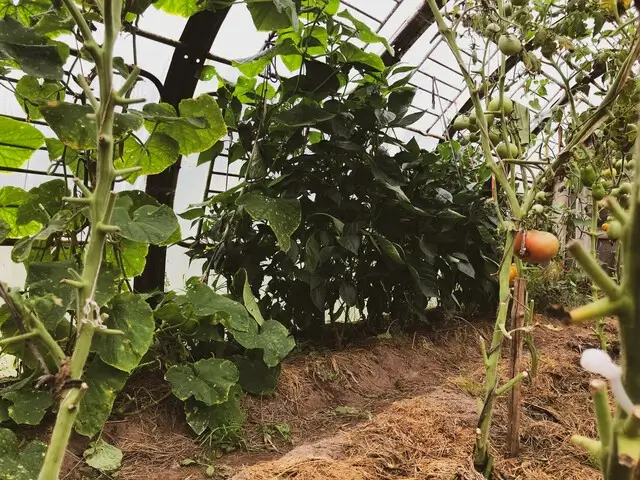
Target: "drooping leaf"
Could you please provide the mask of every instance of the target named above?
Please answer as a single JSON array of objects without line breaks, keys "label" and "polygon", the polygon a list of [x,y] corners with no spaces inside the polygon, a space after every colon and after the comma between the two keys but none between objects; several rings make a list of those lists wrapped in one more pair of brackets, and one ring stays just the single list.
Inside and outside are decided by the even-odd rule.
[{"label": "drooping leaf", "polygon": [[264,324],[264,319],[261,313],[260,309],[252,292],[251,287],[248,281],[248,276],[245,269],[241,269],[236,275],[236,280],[239,284],[239,288],[242,288],[243,299],[244,305],[246,309],[260,326]]},{"label": "drooping leaf", "polygon": [[[242,389],[237,385],[233,385],[228,394],[227,400],[223,403],[209,406],[190,398],[185,404],[186,420],[195,433],[199,435],[208,430],[215,435],[215,432],[228,432],[229,430],[236,431],[240,429],[244,423],[246,415],[241,407],[240,402],[242,395]],[[221,438],[225,433],[217,433]]]},{"label": "drooping leaf", "polygon": [[297,11],[293,0],[247,0],[246,5],[252,17],[254,25],[258,31],[273,31],[282,29],[293,26],[294,28],[298,28],[298,22]]},{"label": "drooping leaf", "polygon": [[350,283],[343,282],[340,286],[339,290],[339,294],[341,298],[347,306],[352,307],[356,305],[357,301],[357,294],[355,289]]},{"label": "drooping leaf", "polygon": [[295,346],[295,341],[286,327],[277,321],[273,320],[266,320],[258,332],[257,324],[249,332],[231,331],[236,341],[244,347],[248,349],[259,349],[263,351],[263,359],[266,365],[270,367],[275,367],[292,351]]},{"label": "drooping leaf", "polygon": [[123,388],[128,378],[127,373],[106,364],[98,357],[94,357],[83,378],[89,387],[82,401],[74,426],[75,431],[84,436],[92,437],[101,431],[111,413],[116,396]]},{"label": "drooping leaf", "polygon": [[237,383],[239,378],[238,370],[232,362],[225,359],[209,358],[200,360],[192,364],[173,365],[165,374],[165,378],[171,385],[173,394],[181,400],[185,401],[191,397],[209,406],[226,402],[228,398],[231,387]]},{"label": "drooping leaf", "polygon": [[58,82],[45,80],[42,84],[37,77],[30,75],[25,75],[16,83],[15,90],[15,97],[23,110],[31,120],[40,120],[42,116],[37,106],[37,101],[64,100],[65,94],[64,86]]},{"label": "drooping leaf", "polygon": [[379,234],[375,236],[375,241],[377,245],[381,252],[398,264],[403,264],[405,263],[400,254],[395,244],[383,236]]},{"label": "drooping leaf", "polygon": [[258,193],[249,193],[238,198],[236,204],[244,208],[255,221],[266,221],[276,236],[281,250],[288,252],[291,247],[291,235],[296,231],[300,224],[301,220],[301,211],[300,202],[296,199],[273,198],[264,196]]},{"label": "drooping leaf", "polygon": [[196,98],[182,100],[179,105],[180,117],[199,117],[205,119],[207,124],[206,128],[199,128],[181,123],[160,123],[155,130],[158,133],[164,133],[177,141],[179,153],[183,155],[189,155],[207,150],[227,134],[227,129],[219,106],[213,97],[209,95],[202,95]]},{"label": "drooping leaf", "polygon": [[0,168],[19,168],[28,160],[29,160],[37,149],[43,146],[45,138],[42,132],[32,125],[4,116],[0,116]]},{"label": "drooping leaf", "polygon": [[300,103],[288,110],[279,113],[273,116],[273,121],[291,127],[310,126],[330,119],[336,116],[335,114],[327,111],[321,107],[304,103]]},{"label": "drooping leaf", "polygon": [[112,224],[118,226],[121,230],[120,234],[125,238],[135,242],[153,244],[157,245],[162,243],[169,239],[179,226],[177,218],[175,214],[171,208],[165,205],[144,205],[138,208],[130,216],[130,212],[133,202],[130,197],[124,196],[120,196],[117,201],[112,218]]},{"label": "drooping leaf", "polygon": [[89,446],[83,453],[83,457],[85,461],[90,467],[94,468],[103,473],[106,473],[114,471],[120,468],[122,462],[123,454],[121,450],[114,446],[107,443],[101,438],[91,443]]},{"label": "drooping leaf", "polygon": [[13,403],[8,408],[8,413],[12,420],[18,424],[37,425],[40,423],[48,408],[54,403],[50,392],[24,388],[3,395],[4,399]]},{"label": "drooping leaf", "polygon": [[56,213],[39,232],[32,236],[21,239],[15,244],[11,252],[11,258],[14,263],[21,263],[27,260],[31,252],[32,247],[36,241],[40,241],[48,239],[52,234],[65,231],[73,216],[72,212],[65,210]]},{"label": "drooping leaf", "polygon": [[[93,108],[89,105],[82,105],[65,102],[50,101],[39,105],[41,114],[60,140],[67,146],[76,150],[89,150],[97,148],[97,126],[93,114]],[[143,125],[143,117],[139,112],[131,111],[126,113],[116,113],[114,120],[114,140],[121,140],[127,133],[138,130]]]},{"label": "drooping leaf", "polygon": [[122,158],[116,161],[116,168],[142,167],[140,171],[128,175],[126,179],[128,182],[133,184],[140,176],[158,174],[176,162],[179,157],[179,151],[177,141],[168,135],[163,133],[153,133],[144,144],[140,144],[134,137],[130,137],[125,140]]},{"label": "drooping leaf", "polygon": [[192,304],[193,312],[196,316],[204,316],[213,315],[216,320],[222,323],[229,328],[240,331],[249,331],[252,325],[256,324],[255,320],[251,318],[246,308],[241,304],[227,297],[217,294],[208,286],[202,283],[196,283],[188,286],[187,293],[187,297]]},{"label": "drooping leaf", "polygon": [[102,335],[98,333],[94,338],[91,349],[96,352],[105,363],[125,372],[131,372],[139,363],[144,354],[148,351],[152,341],[155,324],[151,308],[141,296],[129,292],[125,292],[115,297],[111,302],[106,323],[109,328],[123,331],[124,335]]},{"label": "drooping leaf", "polygon": [[280,376],[281,368],[280,364],[274,367],[268,367],[265,363],[262,357],[262,352],[259,350],[254,351],[250,350],[243,355],[235,355],[232,359],[239,371],[239,385],[248,393],[256,395],[268,395],[276,392],[277,383]]},{"label": "drooping leaf", "polygon": [[390,54],[394,56],[394,51],[385,38],[373,32],[365,22],[357,20],[349,11],[345,10],[337,14],[337,16],[349,20],[355,27],[355,32],[358,39],[368,44],[382,43]]},{"label": "drooping leaf", "polygon": [[347,62],[364,65],[376,71],[384,72],[385,66],[380,56],[374,53],[370,53],[363,50],[350,43],[343,43],[339,48],[340,53],[344,56]]},{"label": "drooping leaf", "polygon": [[46,225],[50,218],[58,212],[64,205],[62,198],[71,194],[64,180],[60,179],[55,179],[50,181],[45,182],[40,185],[29,190],[27,197],[18,209],[16,221],[18,225],[26,225],[33,221]]},{"label": "drooping leaf", "polygon": [[0,472],[2,472],[2,476],[8,480],[32,480],[38,477],[41,468],[44,460],[45,453],[47,448],[46,444],[36,440],[29,441],[22,450],[19,449],[20,443],[15,433],[6,428],[0,428]]},{"label": "drooping leaf", "polygon": [[256,55],[248,58],[234,61],[233,66],[237,68],[241,73],[247,77],[254,77],[262,73],[265,69],[273,60],[277,55],[301,55],[298,49],[290,39],[288,41],[284,41],[268,49],[261,51]]},{"label": "drooping leaf", "polygon": [[61,80],[63,76],[63,68],[64,60],[57,45],[51,44],[48,38],[39,34],[35,30],[25,26],[13,18],[6,16],[0,20],[0,55],[11,58],[17,62],[26,74],[53,80]]}]

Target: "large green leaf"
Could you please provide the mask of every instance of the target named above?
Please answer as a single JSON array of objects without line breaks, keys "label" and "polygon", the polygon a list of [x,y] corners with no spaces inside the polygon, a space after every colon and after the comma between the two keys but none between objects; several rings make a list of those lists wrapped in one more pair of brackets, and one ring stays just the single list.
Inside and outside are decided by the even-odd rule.
[{"label": "large green leaf", "polygon": [[236,341],[244,347],[248,349],[261,349],[263,352],[263,359],[266,365],[270,367],[275,367],[292,351],[295,346],[295,341],[284,325],[274,320],[267,320],[260,329],[259,333],[257,326],[249,332],[231,331]]},{"label": "large green leaf", "polygon": [[285,40],[275,46],[259,52],[257,55],[247,58],[241,60],[233,61],[233,66],[237,68],[244,75],[248,77],[254,77],[262,73],[265,69],[273,60],[276,56],[289,55],[294,55],[300,58],[300,52],[290,38]]},{"label": "large green leaf", "polygon": [[120,242],[109,245],[106,249],[106,261],[113,265],[124,269],[124,274],[126,278],[133,278],[141,275],[144,270],[146,263],[146,258],[149,248],[149,244],[137,242],[122,238]]},{"label": "large green leaf", "polygon": [[52,3],[48,0],[0,0],[0,11],[3,16],[9,16],[17,20],[24,25],[29,25],[34,17],[50,9]]},{"label": "large green leaf", "polygon": [[36,103],[39,101],[64,100],[65,96],[65,91],[64,86],[60,82],[44,80],[41,84],[37,77],[30,75],[24,75],[17,83],[15,89],[15,97],[23,110],[31,120],[37,120],[43,118]]},{"label": "large green leaf", "polygon": [[181,16],[186,18],[190,17],[196,13],[205,9],[206,2],[201,2],[197,0],[159,0],[153,4],[155,8],[162,10],[170,14]]},{"label": "large green leaf", "polygon": [[264,363],[261,350],[255,351],[247,351],[245,355],[234,355],[233,360],[239,371],[239,384],[246,392],[256,395],[266,395],[274,393],[276,389],[281,370],[280,364],[274,367],[269,367]]},{"label": "large green leaf", "polygon": [[88,437],[92,437],[101,431],[111,413],[116,396],[123,388],[128,378],[127,373],[106,364],[98,357],[94,357],[83,378],[89,387],[83,399],[73,428],[80,434]]},{"label": "large green leaf", "polygon": [[165,205],[143,205],[133,211],[132,215],[129,215],[133,205],[132,197],[124,196],[120,196],[117,201],[112,218],[111,222],[122,230],[120,233],[123,237],[132,241],[151,244],[161,244],[169,239],[174,232],[179,228],[178,220],[173,210],[169,207]]},{"label": "large green leaf", "polygon": [[14,263],[22,263],[28,259],[32,248],[35,242],[48,239],[52,234],[65,231],[73,216],[73,214],[69,211],[64,210],[55,214],[39,232],[33,236],[24,238],[16,242],[11,252],[11,258]]},{"label": "large green leaf", "polygon": [[8,407],[8,411],[10,418],[18,424],[37,425],[41,422],[48,408],[54,403],[50,392],[24,388],[3,395],[4,399],[13,403]]},{"label": "large green leaf", "polygon": [[25,162],[31,158],[34,152],[44,144],[45,138],[41,131],[32,125],[13,119],[4,116],[0,116],[0,167],[17,168],[21,167]]},{"label": "large green leaf", "polygon": [[[97,126],[95,120],[91,118],[94,109],[89,105],[82,105],[65,102],[49,101],[39,106],[40,111],[48,124],[62,142],[69,147],[78,150],[88,150],[97,148]],[[114,140],[121,140],[127,133],[138,130],[143,125],[143,116],[138,112],[133,111],[126,113],[116,113],[114,121]]]},{"label": "large green leaf", "polygon": [[199,435],[208,430],[212,433],[213,440],[224,436],[225,432],[234,431],[238,431],[244,423],[246,416],[241,407],[240,400],[242,396],[242,390],[238,385],[234,385],[230,389],[227,400],[223,403],[209,406],[194,399],[189,399],[185,404],[186,420],[195,433]]},{"label": "large green leaf", "polygon": [[260,326],[264,324],[264,319],[262,315],[258,304],[252,292],[251,287],[248,281],[248,276],[245,268],[238,271],[235,277],[236,289],[242,289],[243,301],[246,309]]},{"label": "large green leaf", "polygon": [[48,223],[49,219],[58,212],[64,206],[63,197],[71,195],[65,181],[61,179],[53,179],[29,190],[27,197],[18,209],[16,221],[18,225],[26,225],[32,221],[36,221],[44,225]]},{"label": "large green leaf", "polygon": [[180,155],[177,141],[168,135],[163,133],[155,133],[151,135],[143,145],[135,137],[130,137],[125,140],[122,158],[116,161],[116,168],[128,168],[138,166],[142,168],[139,172],[134,173],[127,176],[126,180],[133,184],[139,176],[157,174],[163,171],[177,161]]},{"label": "large green leaf", "polygon": [[222,403],[228,400],[229,390],[239,381],[239,373],[237,368],[231,360],[212,358],[200,360],[192,364],[174,365],[166,372],[165,378],[171,385],[173,394],[181,400],[185,401],[191,397],[209,406]]},{"label": "large green leaf", "polygon": [[258,31],[271,31],[283,29],[292,26],[298,28],[298,20],[297,11],[293,0],[247,0],[246,5],[252,17],[254,25]]},{"label": "large green leaf", "polygon": [[288,252],[291,247],[291,235],[296,231],[300,224],[301,220],[301,211],[300,202],[296,199],[271,198],[258,193],[249,193],[238,198],[237,205],[243,207],[255,221],[266,221],[276,236],[281,250]]},{"label": "large green leaf", "polygon": [[0,54],[6,57],[14,59],[25,73],[39,77],[56,80],[61,80],[63,76],[63,62],[58,45],[52,45],[47,37],[39,34],[34,30],[25,26],[18,21],[10,17],[4,17],[0,22]]},{"label": "large green leaf", "polygon": [[227,328],[231,328],[238,331],[248,332],[256,322],[250,316],[246,308],[241,304],[229,298],[214,292],[209,286],[199,282],[188,285],[187,294],[187,298],[191,302],[194,315],[199,316],[207,316],[212,315],[214,319],[224,324]]},{"label": "large green leaf", "polygon": [[90,444],[88,448],[83,453],[83,457],[86,463],[93,468],[103,473],[111,472],[120,468],[122,462],[123,454],[121,450],[114,446],[107,443],[101,438]]},{"label": "large green leaf", "polygon": [[155,324],[152,309],[141,296],[129,292],[125,292],[113,298],[108,311],[108,318],[106,322],[107,327],[112,329],[121,330],[125,335],[102,335],[98,333],[92,342],[92,350],[96,352],[105,363],[122,371],[131,372],[139,363],[144,354],[148,351],[152,341]]},{"label": "large green leaf", "polygon": [[27,267],[27,276],[25,284],[31,297],[42,297],[51,294],[60,299],[62,306],[68,306],[75,297],[75,290],[71,287],[60,282],[70,276],[69,269],[77,269],[78,266],[75,260],[65,260],[56,262],[36,262],[30,263]]},{"label": "large green leaf", "polygon": [[[179,105],[180,118],[203,118],[206,122],[206,128],[198,128],[186,122],[159,123],[154,131],[158,133],[164,133],[177,141],[179,153],[185,155],[202,152],[208,149],[228,133],[220,108],[214,98],[209,95],[202,95],[194,99],[186,99],[181,101]],[[167,110],[168,115],[171,110]],[[147,124],[147,129],[151,128]]]},{"label": "large green leaf", "polygon": [[381,72],[385,70],[385,66],[380,56],[374,53],[369,53],[350,43],[343,43],[339,48],[340,53],[344,56],[347,62],[366,65],[376,70]]},{"label": "large green leaf", "polygon": [[47,446],[42,442],[35,440],[29,441],[22,450],[19,449],[20,443],[15,433],[8,429],[4,428],[0,428],[0,471],[3,479],[10,480],[32,480],[38,477],[41,468],[43,463]]}]

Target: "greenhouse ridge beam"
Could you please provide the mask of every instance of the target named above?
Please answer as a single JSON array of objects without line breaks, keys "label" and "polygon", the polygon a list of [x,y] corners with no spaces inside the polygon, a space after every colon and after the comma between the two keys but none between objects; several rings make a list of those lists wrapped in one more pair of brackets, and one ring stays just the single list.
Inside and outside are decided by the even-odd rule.
[{"label": "greenhouse ridge beam", "polygon": [[[164,85],[164,96],[161,100],[172,105],[177,108],[181,100],[193,97],[199,80],[198,74],[208,56],[214,41],[229,11],[229,7],[213,11],[202,11],[189,18],[174,52]],[[145,269],[140,277],[136,278],[134,282],[135,290],[145,292],[164,289],[166,266],[166,247],[150,246]],[[173,206],[181,161],[180,157],[175,164],[159,174],[148,177],[147,181],[146,192],[155,198],[162,204]]]},{"label": "greenhouse ridge beam", "polygon": [[403,28],[393,40],[392,44],[394,51],[394,56],[389,51],[385,51],[382,56],[382,60],[386,66],[390,66],[400,62],[402,57],[421,36],[425,33],[429,26],[434,23],[434,17],[427,2],[424,2],[412,18],[408,20]]}]

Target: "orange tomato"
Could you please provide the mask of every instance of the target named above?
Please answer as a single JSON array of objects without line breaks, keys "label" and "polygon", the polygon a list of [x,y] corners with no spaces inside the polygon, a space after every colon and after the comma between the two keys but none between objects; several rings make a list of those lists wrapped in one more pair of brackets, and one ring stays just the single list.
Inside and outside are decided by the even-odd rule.
[{"label": "orange tomato", "polygon": [[515,279],[518,275],[518,272],[516,264],[512,264],[510,267],[509,280],[509,284],[512,285]]},{"label": "orange tomato", "polygon": [[604,223],[601,228],[602,228],[602,230],[606,232],[607,230],[608,232],[609,225],[608,223]]},{"label": "orange tomato", "polygon": [[[533,230],[528,230],[525,237],[523,230],[516,233],[514,244],[514,254],[520,258],[530,263],[537,264],[547,262],[559,252],[559,242],[556,236],[548,232]],[[523,235],[525,238],[524,252],[521,255],[521,248],[523,240]]]}]

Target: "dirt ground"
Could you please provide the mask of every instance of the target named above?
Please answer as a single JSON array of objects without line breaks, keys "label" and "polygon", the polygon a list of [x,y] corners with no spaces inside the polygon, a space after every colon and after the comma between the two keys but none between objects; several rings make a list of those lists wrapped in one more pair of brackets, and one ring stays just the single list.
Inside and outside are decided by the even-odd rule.
[{"label": "dirt ground", "polygon": [[[470,464],[477,419],[477,398],[482,396],[483,368],[480,361],[478,335],[490,338],[491,323],[470,324],[462,321],[433,336],[417,335],[410,338],[377,339],[339,352],[314,353],[286,360],[276,395],[267,398],[245,397],[244,404],[248,413],[243,448],[227,454],[213,453],[190,433],[178,405],[169,399],[126,418],[109,422],[103,436],[124,451],[123,466],[117,478],[128,480],[158,479],[191,480],[210,478],[240,480],[285,479],[309,480],[430,479],[481,479]],[[567,327],[545,317],[537,316],[534,336],[539,355],[538,374],[523,385],[523,414],[520,435],[521,449],[519,457],[506,459],[506,398],[497,403],[493,433],[493,453],[496,459],[496,479],[587,480],[601,478],[588,455],[568,441],[573,433],[596,437],[587,376],[578,365],[581,350],[597,345],[589,327]],[[90,478],[82,470],[81,454],[70,454],[65,479]],[[130,394],[144,404],[144,397],[160,399],[167,391],[151,383]],[[503,379],[506,375],[508,348],[505,352]],[[529,368],[529,355],[525,354],[525,368]]]}]

